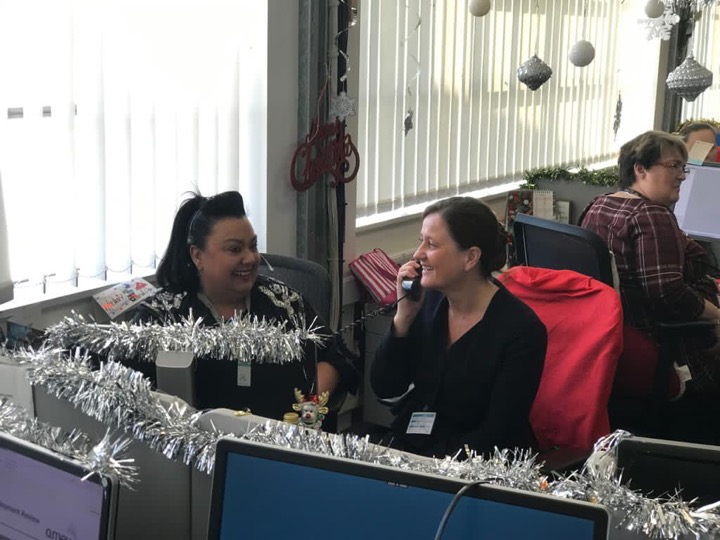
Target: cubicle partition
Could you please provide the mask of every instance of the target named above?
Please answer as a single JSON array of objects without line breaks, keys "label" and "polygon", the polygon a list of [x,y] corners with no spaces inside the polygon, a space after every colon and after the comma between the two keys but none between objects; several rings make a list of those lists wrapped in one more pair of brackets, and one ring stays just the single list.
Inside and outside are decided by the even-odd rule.
[{"label": "cubicle partition", "polygon": [[[235,411],[228,409],[214,409],[203,414],[198,421],[198,427],[213,432],[219,432],[236,436],[241,436],[259,424],[275,421],[262,417],[245,414],[240,415]],[[211,498],[212,476],[193,468],[191,473],[192,493],[192,539],[206,538],[209,521]]]},{"label": "cubicle partition", "polygon": [[[139,473],[139,483],[132,489],[121,487],[118,494],[117,511],[116,539],[155,540],[161,538],[170,538],[182,540],[191,538],[190,466],[170,460],[142,442],[134,441],[126,448],[125,455],[133,459]],[[67,430],[77,429],[98,440],[104,436],[107,430],[106,426],[81,412],[68,402],[50,395],[36,385],[33,389],[36,416],[39,420]],[[129,434],[117,431],[111,436],[130,438]],[[176,398],[167,397],[168,403]]]}]

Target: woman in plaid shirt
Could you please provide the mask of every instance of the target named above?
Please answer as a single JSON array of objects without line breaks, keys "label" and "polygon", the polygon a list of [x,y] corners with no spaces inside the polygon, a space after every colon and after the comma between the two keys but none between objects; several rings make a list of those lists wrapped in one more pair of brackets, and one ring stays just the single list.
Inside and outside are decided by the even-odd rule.
[{"label": "woman in plaid shirt", "polygon": [[[583,212],[580,221],[582,226],[592,230],[604,239],[614,255],[620,280],[620,289],[626,325],[643,331],[652,337],[652,330],[656,323],[706,319],[720,322],[717,285],[711,275],[716,272],[704,249],[681,230],[671,208],[679,198],[680,189],[686,173],[687,150],[681,138],[662,132],[650,131],[638,136],[622,146],[618,160],[620,189],[614,193],[596,197]],[[688,366],[691,376],[682,399],[672,407],[678,409],[708,410],[708,405],[717,411],[720,394],[720,351],[715,333],[708,329],[704,335],[683,339],[683,358],[676,359],[676,364]],[[710,426],[700,425],[697,434],[683,434],[682,438],[719,443],[714,435],[708,433]],[[685,432],[688,428],[686,414],[681,414]]]}]

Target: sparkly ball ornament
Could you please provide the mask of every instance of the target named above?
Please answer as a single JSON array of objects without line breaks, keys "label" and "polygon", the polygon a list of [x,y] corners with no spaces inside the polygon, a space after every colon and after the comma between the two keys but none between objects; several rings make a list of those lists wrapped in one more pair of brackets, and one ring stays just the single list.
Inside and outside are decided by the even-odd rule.
[{"label": "sparkly ball ornament", "polygon": [[645,13],[647,17],[652,19],[657,18],[664,14],[665,7],[665,3],[661,0],[648,0],[648,1],[644,8]]},{"label": "sparkly ball ornament", "polygon": [[536,55],[534,55],[518,67],[517,72],[518,79],[529,88],[534,91],[536,90],[551,78],[552,74],[552,69]]},{"label": "sparkly ball ornament", "polygon": [[580,40],[571,47],[569,54],[569,59],[572,64],[578,67],[584,67],[590,64],[593,60],[595,56],[595,50],[593,45],[589,42],[585,40]]},{"label": "sparkly ball ornament", "polygon": [[669,74],[666,80],[667,87],[674,92],[687,101],[693,101],[703,92],[712,85],[713,77],[712,72],[695,61],[692,55],[688,55],[688,57],[674,70]]},{"label": "sparkly ball ornament", "polygon": [[491,8],[491,0],[469,0],[469,10],[472,15],[476,17],[481,17],[487,14]]}]

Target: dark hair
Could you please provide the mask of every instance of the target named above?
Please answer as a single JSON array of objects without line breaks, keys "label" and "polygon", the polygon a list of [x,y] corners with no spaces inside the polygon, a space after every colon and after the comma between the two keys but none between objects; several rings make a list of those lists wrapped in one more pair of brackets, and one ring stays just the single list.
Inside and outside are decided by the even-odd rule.
[{"label": "dark hair", "polygon": [[452,238],[463,249],[468,249],[475,246],[481,249],[480,266],[480,272],[484,277],[489,278],[492,272],[499,270],[506,264],[508,236],[503,226],[497,219],[492,210],[484,203],[472,197],[452,197],[437,202],[427,207],[423,214],[423,218],[434,213],[438,213],[446,223]]},{"label": "dark hair", "polygon": [[638,163],[647,169],[660,160],[663,154],[672,151],[677,152],[683,161],[687,160],[688,152],[684,142],[677,136],[661,131],[647,131],[622,145],[618,159],[619,177],[619,189],[627,189],[635,183],[634,165]]},{"label": "dark hair", "polygon": [[703,122],[690,122],[682,127],[678,132],[678,134],[684,142],[687,142],[690,134],[699,131],[707,130],[712,131],[716,136],[718,131],[716,127],[709,123]]},{"label": "dark hair", "polygon": [[242,218],[246,216],[242,195],[235,191],[227,191],[208,198],[195,193],[188,199],[182,203],[175,216],[169,242],[165,253],[158,266],[156,274],[158,283],[163,289],[175,293],[186,291],[192,293],[198,292],[200,282],[197,270],[191,259],[189,247],[194,244],[201,249],[205,248],[206,239],[216,222],[224,218]]}]

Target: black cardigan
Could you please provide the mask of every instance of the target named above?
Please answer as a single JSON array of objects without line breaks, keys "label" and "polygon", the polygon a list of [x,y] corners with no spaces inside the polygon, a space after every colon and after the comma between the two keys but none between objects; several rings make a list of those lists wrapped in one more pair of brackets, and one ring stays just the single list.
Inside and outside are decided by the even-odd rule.
[{"label": "black cardigan", "polygon": [[[526,448],[534,446],[535,441],[529,422],[529,413],[537,391],[542,373],[547,343],[547,333],[543,324],[531,309],[499,284],[500,289],[491,300],[484,318],[448,348],[448,300],[436,291],[427,290],[423,306],[405,338],[394,337],[392,328],[378,348],[371,370],[371,384],[379,398],[399,397],[413,382],[414,388],[403,404],[392,426],[397,446],[419,454],[442,456],[454,454],[466,445],[478,452],[487,453],[496,446],[500,448]],[[406,434],[409,419],[415,411],[434,411],[437,415],[430,435]]]},{"label": "black cardigan", "polygon": [[[318,320],[315,333],[330,336],[319,348],[310,343],[305,343],[303,361],[280,364],[252,363],[251,387],[237,386],[237,365],[235,361],[210,358],[195,358],[197,409],[213,408],[250,409],[254,414],[281,420],[284,413],[292,411],[295,386],[306,395],[315,391],[316,362],[328,362],[338,370],[341,382],[335,392],[356,391],[360,375],[352,365],[338,350],[337,343],[330,330]],[[286,329],[297,328],[294,315],[303,314],[308,326],[317,317],[314,311],[301,295],[278,280],[264,276],[259,276],[250,294],[250,314],[271,321],[287,321]],[[202,325],[218,325],[207,306],[194,295],[184,293],[176,294],[161,291],[148,301],[140,305],[133,320],[140,321],[157,321],[163,323],[179,320],[189,315],[191,308],[195,319],[202,317]],[[154,363],[130,359],[122,363],[146,374],[155,384],[156,372]]]}]

